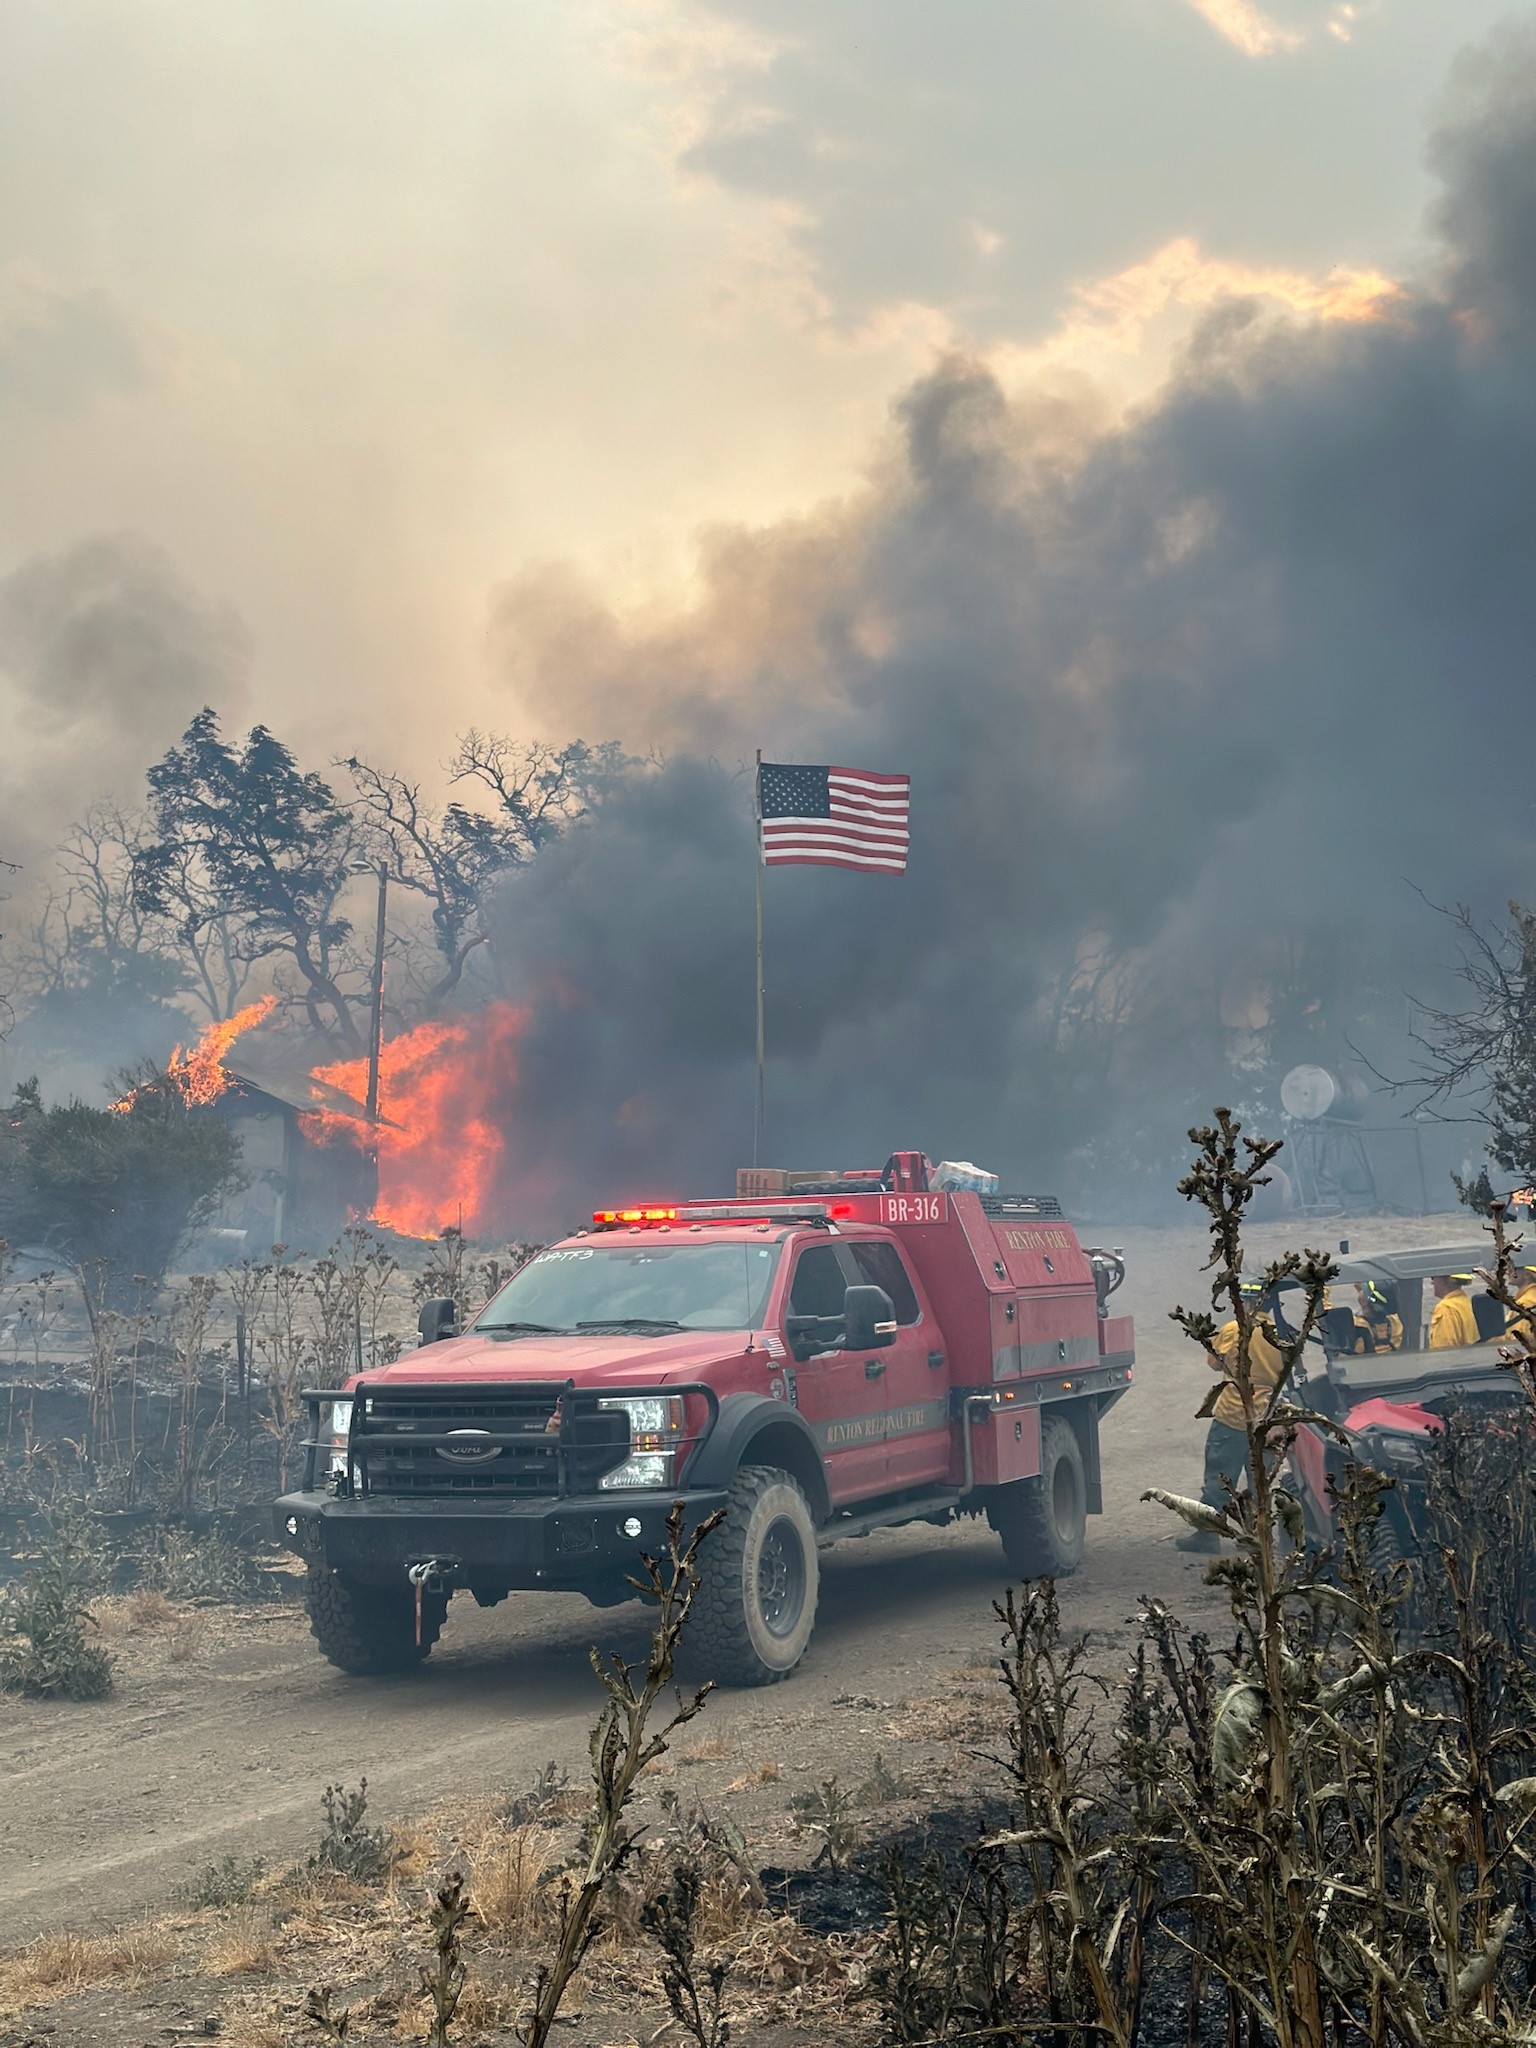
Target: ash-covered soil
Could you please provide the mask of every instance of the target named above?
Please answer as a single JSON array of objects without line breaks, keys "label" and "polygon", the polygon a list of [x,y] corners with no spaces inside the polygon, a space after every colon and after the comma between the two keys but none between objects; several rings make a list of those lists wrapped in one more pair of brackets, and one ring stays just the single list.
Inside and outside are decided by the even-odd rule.
[{"label": "ash-covered soil", "polygon": [[[455,1600],[442,1643],[423,1672],[404,1679],[349,1680],[321,1661],[297,1607],[203,1609],[177,1626],[119,1634],[117,1692],[99,1705],[0,1705],[0,1901],[9,1947],[47,1929],[103,1926],[163,1910],[174,1886],[231,1851],[277,1863],[300,1855],[315,1839],[320,1788],[367,1774],[373,1818],[404,1822],[447,1796],[491,1796],[527,1783],[549,1762],[584,1780],[587,1732],[599,1695],[586,1656],[592,1642],[638,1657],[648,1628],[640,1605],[599,1614],[578,1597],[520,1595],[489,1613]],[[821,1611],[811,1652],[793,1680],[771,1690],[717,1694],[657,1780],[734,1817],[758,1862],[815,1910],[833,1910],[829,1890],[798,1879],[815,1847],[796,1831],[790,1799],[835,1772],[845,1786],[867,1778],[876,1758],[937,1805],[990,1775],[978,1756],[990,1739],[983,1666],[997,1638],[990,1605],[1006,1584],[1001,1551],[987,1527],[968,1521],[948,1529],[881,1533],[824,1554]],[[1138,1497],[1147,1485],[1196,1490],[1204,1426],[1193,1418],[1209,1380],[1202,1359],[1167,1319],[1174,1302],[1203,1302],[1203,1234],[1189,1227],[1168,1231],[1092,1229],[1085,1238],[1124,1246],[1130,1275],[1117,1304],[1138,1317],[1137,1382],[1104,1428],[1105,1516],[1091,1525],[1085,1568],[1062,1588],[1063,1617],[1113,1663],[1140,1594],[1159,1594],[1208,1624],[1221,1614],[1198,1563],[1172,1548],[1177,1525]],[[1354,1248],[1469,1239],[1474,1233],[1467,1215],[1272,1224],[1252,1232],[1254,1253],[1348,1236]]]}]

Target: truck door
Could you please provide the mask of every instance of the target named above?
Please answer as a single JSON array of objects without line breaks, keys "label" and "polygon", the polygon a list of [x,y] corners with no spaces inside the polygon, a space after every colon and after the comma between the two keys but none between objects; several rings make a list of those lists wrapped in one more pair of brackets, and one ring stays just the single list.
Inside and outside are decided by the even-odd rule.
[{"label": "truck door", "polygon": [[[794,1366],[797,1407],[813,1431],[821,1448],[833,1501],[839,1504],[883,1491],[886,1487],[885,1394],[881,1376],[866,1377],[866,1358],[838,1350],[815,1356]],[[788,1295],[789,1314],[841,1315],[850,1277],[835,1246],[827,1243],[805,1246],[798,1252]]]},{"label": "truck door", "polygon": [[883,1288],[893,1301],[898,1327],[896,1342],[871,1356],[881,1371],[886,1416],[887,1482],[893,1489],[940,1481],[950,1475],[953,1454],[948,1395],[949,1377],[941,1332],[925,1318],[902,1252],[894,1242],[853,1240],[842,1247],[858,1269],[857,1280]]}]

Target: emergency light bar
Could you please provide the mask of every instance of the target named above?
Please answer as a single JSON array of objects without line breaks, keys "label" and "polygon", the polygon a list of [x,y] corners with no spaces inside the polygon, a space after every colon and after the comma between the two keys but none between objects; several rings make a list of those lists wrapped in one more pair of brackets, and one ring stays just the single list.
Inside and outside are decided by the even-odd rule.
[{"label": "emergency light bar", "polygon": [[595,1227],[635,1226],[676,1222],[735,1221],[773,1222],[826,1221],[854,1216],[853,1204],[846,1202],[824,1202],[784,1204],[774,1198],[765,1198],[760,1201],[716,1205],[690,1204],[682,1207],[593,1211],[593,1223]]},{"label": "emergency light bar", "polygon": [[798,1203],[788,1207],[778,1206],[773,1197],[762,1201],[717,1205],[689,1205],[684,1213],[689,1220],[750,1220],[754,1221],[793,1220],[824,1220],[838,1214],[852,1216],[851,1205],[822,1202]]}]

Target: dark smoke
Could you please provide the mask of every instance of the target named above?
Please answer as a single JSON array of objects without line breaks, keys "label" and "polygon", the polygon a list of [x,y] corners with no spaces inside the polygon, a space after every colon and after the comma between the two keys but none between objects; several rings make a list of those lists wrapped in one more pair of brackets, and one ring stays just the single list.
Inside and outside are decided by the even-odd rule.
[{"label": "dark smoke", "polygon": [[[1174,1159],[1189,1111],[1243,1084],[1212,1021],[1235,981],[1304,969],[1293,1038],[1275,1054],[1346,1061],[1353,1041],[1389,1059],[1401,1050],[1405,989],[1429,994],[1445,937],[1415,891],[1491,909],[1530,890],[1536,746],[1536,35],[1509,31],[1461,67],[1432,158],[1444,180],[1438,262],[1385,318],[1366,325],[1284,326],[1241,307],[1208,322],[1156,408],[1067,461],[1058,411],[1008,399],[979,364],[947,361],[900,402],[894,452],[863,499],[809,524],[718,540],[698,612],[663,632],[630,633],[567,587],[509,592],[500,621],[505,643],[560,649],[562,696],[589,707],[639,699],[671,754],[505,892],[496,909],[501,972],[534,1011],[514,1101],[509,1218],[534,1185],[567,1201],[726,1184],[750,1146],[752,992],[749,752],[912,771],[915,850],[903,882],[809,870],[768,875],[770,1158],[788,1164],[877,1162],[897,1143],[979,1159],[1024,1182],[1112,1188],[1121,1146]],[[1087,933],[1133,951],[1154,988],[1111,1053],[1066,1046],[1049,1004]],[[1274,1073],[1254,1069],[1252,1090],[1272,1112]]]}]

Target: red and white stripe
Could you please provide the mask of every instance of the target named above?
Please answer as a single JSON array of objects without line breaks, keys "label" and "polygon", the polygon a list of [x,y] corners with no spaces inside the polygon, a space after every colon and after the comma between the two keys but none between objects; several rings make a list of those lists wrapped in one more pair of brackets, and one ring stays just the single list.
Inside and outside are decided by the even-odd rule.
[{"label": "red and white stripe", "polygon": [[764,864],[822,864],[875,872],[904,873],[909,846],[910,777],[834,767],[828,769],[830,818],[780,817],[762,821]]}]

